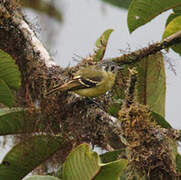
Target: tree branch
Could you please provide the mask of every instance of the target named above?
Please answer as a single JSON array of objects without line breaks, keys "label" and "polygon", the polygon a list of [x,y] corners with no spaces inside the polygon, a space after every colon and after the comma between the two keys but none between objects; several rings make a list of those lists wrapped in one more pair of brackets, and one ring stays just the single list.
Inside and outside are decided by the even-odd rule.
[{"label": "tree branch", "polygon": [[179,32],[175,33],[168,37],[163,40],[163,41],[155,43],[152,44],[147,47],[140,49],[136,51],[132,52],[128,54],[125,54],[119,57],[113,58],[111,60],[116,62],[117,63],[121,65],[124,64],[133,64],[150,55],[155,54],[166,48],[168,48],[174,45],[176,45],[180,43],[181,41],[181,31],[177,31]]}]

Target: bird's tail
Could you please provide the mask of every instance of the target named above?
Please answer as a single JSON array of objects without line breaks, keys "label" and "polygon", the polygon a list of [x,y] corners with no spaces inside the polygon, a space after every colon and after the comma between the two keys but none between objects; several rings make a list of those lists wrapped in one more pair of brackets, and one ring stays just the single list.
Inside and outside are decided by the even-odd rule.
[{"label": "bird's tail", "polygon": [[70,91],[74,89],[76,86],[77,88],[80,83],[76,81],[73,80],[69,82],[62,85],[58,85],[54,87],[44,95],[47,96],[48,96],[58,91],[63,92],[69,91],[70,89]]},{"label": "bird's tail", "polygon": [[54,87],[44,95],[47,96],[48,96],[55,93],[56,92],[60,91],[63,92],[67,90],[67,88],[63,85],[58,85]]},{"label": "bird's tail", "polygon": [[47,96],[48,96],[56,92],[57,90],[58,92],[59,87],[54,88],[56,87],[53,88],[44,95]]}]

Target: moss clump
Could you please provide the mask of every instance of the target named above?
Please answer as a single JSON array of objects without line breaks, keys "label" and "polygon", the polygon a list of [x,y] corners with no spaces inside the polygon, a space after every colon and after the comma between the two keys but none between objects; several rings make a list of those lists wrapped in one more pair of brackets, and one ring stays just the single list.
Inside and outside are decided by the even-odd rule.
[{"label": "moss clump", "polygon": [[121,121],[122,130],[122,135],[126,141],[126,147],[129,163],[129,167],[131,172],[136,172],[136,176],[142,177],[146,177],[150,179],[177,179],[177,175],[174,155],[173,152],[173,142],[164,132],[162,128],[155,123],[150,121],[150,113],[148,107],[135,102],[132,103],[129,108],[123,107],[119,113],[119,117]]}]

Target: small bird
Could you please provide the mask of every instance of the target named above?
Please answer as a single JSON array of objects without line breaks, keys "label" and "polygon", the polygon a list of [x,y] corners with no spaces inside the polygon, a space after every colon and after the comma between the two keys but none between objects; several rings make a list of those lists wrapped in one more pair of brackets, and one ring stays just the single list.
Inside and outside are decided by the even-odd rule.
[{"label": "small bird", "polygon": [[76,72],[72,80],[62,85],[58,85],[54,87],[48,92],[47,92],[46,96],[48,96],[58,91],[64,92],[67,91],[72,91],[77,94],[81,96],[90,97],[96,97],[104,94],[112,88],[115,82],[116,75],[118,71],[120,68],[117,64],[111,61],[105,60],[100,63],[96,65],[92,65],[82,68]]}]

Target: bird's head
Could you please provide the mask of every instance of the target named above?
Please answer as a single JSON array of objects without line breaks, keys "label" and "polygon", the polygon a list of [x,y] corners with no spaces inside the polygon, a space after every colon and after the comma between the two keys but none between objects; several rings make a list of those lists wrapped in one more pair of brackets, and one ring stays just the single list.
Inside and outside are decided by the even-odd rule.
[{"label": "bird's head", "polygon": [[103,71],[104,70],[108,72],[117,73],[118,71],[123,69],[122,66],[120,66],[114,62],[109,60],[106,60],[102,61],[99,65],[98,63],[99,69],[100,67]]}]

